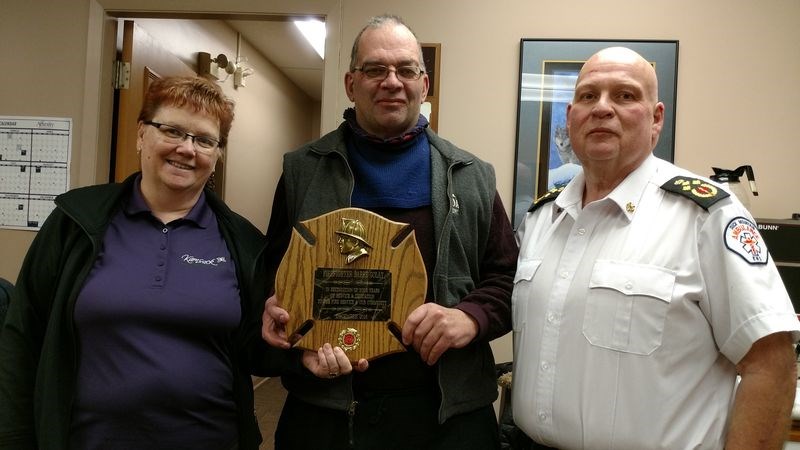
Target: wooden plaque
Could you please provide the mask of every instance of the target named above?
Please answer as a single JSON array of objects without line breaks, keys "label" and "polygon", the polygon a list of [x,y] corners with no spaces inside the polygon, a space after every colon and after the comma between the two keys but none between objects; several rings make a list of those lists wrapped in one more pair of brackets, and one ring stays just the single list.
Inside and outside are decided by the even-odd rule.
[{"label": "wooden plaque", "polygon": [[342,347],[352,362],[364,358],[369,360],[406,349],[399,339],[399,332],[411,311],[424,303],[427,286],[425,267],[413,232],[408,224],[390,221],[372,212],[357,208],[344,208],[302,222],[293,230],[289,246],[279,267],[276,278],[276,293],[282,307],[289,312],[290,319],[286,327],[296,347],[315,351],[325,343]]}]

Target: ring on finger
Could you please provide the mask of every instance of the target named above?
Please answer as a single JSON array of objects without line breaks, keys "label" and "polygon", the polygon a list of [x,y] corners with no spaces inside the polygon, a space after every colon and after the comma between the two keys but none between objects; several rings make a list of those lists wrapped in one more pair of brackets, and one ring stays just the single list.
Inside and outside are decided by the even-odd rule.
[{"label": "ring on finger", "polygon": [[335,378],[339,376],[339,373],[337,372],[329,372],[328,376],[330,377],[328,378]]}]

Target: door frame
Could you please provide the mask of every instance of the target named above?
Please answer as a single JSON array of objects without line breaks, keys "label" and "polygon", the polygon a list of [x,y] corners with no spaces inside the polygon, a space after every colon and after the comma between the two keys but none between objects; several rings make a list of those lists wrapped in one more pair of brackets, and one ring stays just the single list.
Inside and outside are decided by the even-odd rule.
[{"label": "door frame", "polygon": [[194,1],[191,6],[176,7],[174,3],[167,4],[160,0],[89,0],[89,22],[87,38],[87,56],[84,97],[84,110],[82,116],[81,142],[96,146],[98,151],[81,152],[82,159],[92,158],[92,161],[80,161],[81,166],[94,167],[93,173],[82,176],[77,185],[88,185],[108,182],[111,152],[99,150],[111,148],[114,91],[110,88],[113,77],[113,64],[116,54],[116,19],[134,17],[235,20],[254,19],[271,16],[321,16],[325,18],[327,33],[325,53],[332,56],[325,58],[323,69],[323,93],[321,102],[320,135],[337,127],[340,111],[344,108],[337,93],[341,90],[340,45],[342,0],[296,0],[292,2],[283,2],[279,0],[267,0],[256,2],[245,0],[229,0],[223,3],[212,1]]}]

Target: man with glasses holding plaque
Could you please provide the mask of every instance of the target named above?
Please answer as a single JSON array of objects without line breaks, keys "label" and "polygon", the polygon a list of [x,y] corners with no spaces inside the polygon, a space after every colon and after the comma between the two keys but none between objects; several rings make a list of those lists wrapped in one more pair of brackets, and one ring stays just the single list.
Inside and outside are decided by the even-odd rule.
[{"label": "man with glasses holding plaque", "polygon": [[[499,449],[498,427],[492,405],[497,395],[494,361],[488,342],[510,331],[510,298],[518,251],[508,217],[497,193],[493,167],[427,130],[428,122],[420,113],[429,85],[418,39],[398,16],[373,17],[354,41],[349,72],[345,74],[345,90],[356,107],[345,110],[343,124],[333,132],[285,156],[283,177],[278,181],[268,234],[275,267],[287,248],[294,224],[341,208],[360,207],[392,220],[412,225],[427,274],[426,302],[409,313],[402,330],[402,339],[409,351],[357,363],[355,372],[343,349],[325,344],[318,352],[304,351],[303,362],[310,372],[307,376],[284,376],[283,382],[289,392],[275,436],[277,449],[342,448],[372,449],[376,448]],[[280,306],[282,300],[273,296],[266,303],[262,335],[272,346],[289,348],[285,327],[289,314]]]}]

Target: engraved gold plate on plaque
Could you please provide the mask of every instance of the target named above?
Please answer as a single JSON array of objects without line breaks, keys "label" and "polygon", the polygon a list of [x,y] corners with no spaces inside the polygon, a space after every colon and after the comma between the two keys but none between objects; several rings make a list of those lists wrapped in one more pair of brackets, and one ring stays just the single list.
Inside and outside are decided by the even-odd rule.
[{"label": "engraved gold plate on plaque", "polygon": [[286,327],[290,335],[303,334],[294,344],[298,347],[315,351],[325,343],[339,346],[347,353],[349,360],[370,359],[406,350],[395,336],[412,310],[424,303],[427,284],[427,278],[423,261],[413,232],[407,224],[391,221],[367,210],[356,208],[344,208],[301,222],[293,231],[289,246],[281,262],[276,278],[276,293],[282,307],[289,312],[290,320]]}]

